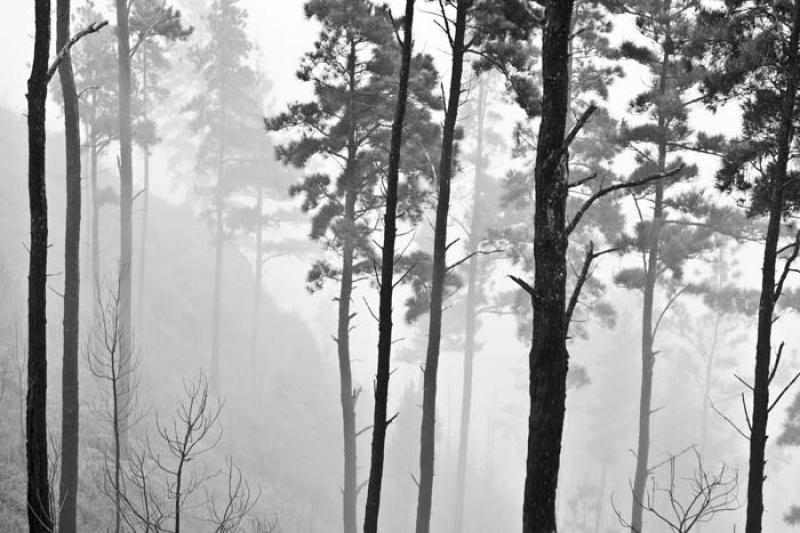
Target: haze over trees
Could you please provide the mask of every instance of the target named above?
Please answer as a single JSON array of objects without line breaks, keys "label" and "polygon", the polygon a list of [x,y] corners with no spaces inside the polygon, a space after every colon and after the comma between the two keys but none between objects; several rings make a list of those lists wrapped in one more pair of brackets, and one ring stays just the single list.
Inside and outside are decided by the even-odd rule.
[{"label": "haze over trees", "polygon": [[796,323],[800,308],[797,135],[800,88],[800,0],[704,2],[700,0],[312,0],[266,3],[255,0],[37,0],[7,7],[0,29],[6,73],[0,85],[0,426],[0,530],[37,532],[444,533],[773,532],[800,528],[800,497],[796,492],[800,438],[800,364]]}]

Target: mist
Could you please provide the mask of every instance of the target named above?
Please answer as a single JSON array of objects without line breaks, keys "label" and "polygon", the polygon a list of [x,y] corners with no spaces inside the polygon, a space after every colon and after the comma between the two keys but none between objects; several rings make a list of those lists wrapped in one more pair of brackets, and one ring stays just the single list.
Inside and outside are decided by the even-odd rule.
[{"label": "mist", "polygon": [[800,443],[800,388],[798,258],[800,247],[797,129],[800,116],[800,2],[409,0],[39,0],[9,4],[0,23],[0,312],[0,532],[472,533],[699,533],[791,531],[800,524],[797,447]]}]

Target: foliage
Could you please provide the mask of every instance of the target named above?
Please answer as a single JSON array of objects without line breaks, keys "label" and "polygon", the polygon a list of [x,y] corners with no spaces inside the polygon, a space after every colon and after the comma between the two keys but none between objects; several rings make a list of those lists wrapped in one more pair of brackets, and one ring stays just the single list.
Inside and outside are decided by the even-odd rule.
[{"label": "foliage", "polygon": [[[276,155],[284,164],[306,169],[304,179],[290,188],[290,195],[302,198],[302,209],[312,216],[310,238],[321,242],[331,251],[340,250],[345,239],[353,241],[356,254],[356,274],[372,271],[377,255],[371,241],[377,215],[383,204],[382,186],[385,173],[400,56],[387,8],[377,6],[368,1],[314,0],[305,5],[306,16],[316,20],[323,26],[313,50],[305,54],[297,74],[298,78],[313,85],[313,101],[292,103],[286,111],[265,121],[268,131],[286,131],[292,138],[276,147]],[[439,80],[430,55],[417,54],[412,61],[405,129],[398,211],[399,218],[413,224],[420,219],[426,204],[434,161],[438,159],[439,127],[432,122],[431,111],[441,109],[441,104],[435,93]],[[320,288],[335,270],[331,265],[319,265],[310,271],[308,279],[310,289]],[[345,215],[348,192],[354,196],[352,221]]]}]

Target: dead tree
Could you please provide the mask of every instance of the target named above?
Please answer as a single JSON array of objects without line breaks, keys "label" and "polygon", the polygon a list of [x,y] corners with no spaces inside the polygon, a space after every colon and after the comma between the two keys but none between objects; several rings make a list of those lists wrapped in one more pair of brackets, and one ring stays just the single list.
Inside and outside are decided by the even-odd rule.
[{"label": "dead tree", "polygon": [[[187,509],[204,505],[189,502],[200,488],[204,487],[206,516],[200,519],[212,525],[214,533],[232,533],[240,531],[260,496],[260,491],[254,492],[232,460],[228,460],[225,475],[224,493],[217,494],[205,489],[206,484],[218,476],[206,469],[190,470],[190,464],[196,463],[199,457],[216,447],[223,435],[217,424],[223,405],[210,401],[206,378],[201,375],[197,381],[184,381],[184,394],[176,409],[176,415],[170,423],[156,422],[156,442],[149,441],[137,451],[132,451],[125,480],[127,489],[122,495],[125,511],[125,520],[135,531],[180,533]],[[256,530],[276,531],[277,521],[257,522]]]},{"label": "dead tree", "polygon": [[[672,533],[689,533],[702,524],[709,522],[721,513],[734,511],[740,507],[738,499],[738,472],[732,471],[724,463],[715,471],[706,470],[700,453],[693,447],[678,454],[672,455],[660,464],[647,470],[649,474],[662,467],[667,466],[666,482],[662,485],[656,481],[656,476],[652,476],[649,489],[645,493],[644,501],[636,501],[637,506],[660,522]],[[677,473],[678,459],[690,452],[696,458],[696,465],[692,475],[688,477],[679,477]],[[632,526],[614,506],[615,512],[622,526],[630,529],[635,533],[640,533],[639,529]]]},{"label": "dead tree", "polygon": [[114,502],[114,533],[121,531],[123,516],[123,507],[122,436],[126,434],[131,420],[129,415],[132,411],[134,395],[130,392],[136,388],[132,386],[136,365],[132,360],[124,363],[121,351],[122,330],[120,321],[121,315],[121,306],[119,286],[108,288],[106,302],[98,302],[97,308],[101,311],[96,318],[96,325],[91,339],[87,344],[88,366],[94,377],[102,383],[105,409],[101,410],[100,415],[110,427],[112,436],[111,457],[106,454],[102,490]]}]

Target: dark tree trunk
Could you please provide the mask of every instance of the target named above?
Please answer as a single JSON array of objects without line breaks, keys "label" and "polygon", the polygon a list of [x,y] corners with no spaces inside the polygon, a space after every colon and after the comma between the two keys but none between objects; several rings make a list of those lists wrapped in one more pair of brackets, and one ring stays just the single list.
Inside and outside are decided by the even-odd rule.
[{"label": "dark tree trunk", "polygon": [[774,309],[776,298],[775,275],[778,243],[780,236],[781,219],[784,208],[784,192],[794,132],[795,101],[797,97],[798,57],[798,42],[800,38],[800,1],[793,2],[793,19],[788,51],[788,66],[786,90],[782,97],[782,107],[777,142],[778,152],[774,170],[774,181],[771,188],[769,216],[762,268],[762,282],[758,317],[755,374],[753,385],[752,426],[750,438],[749,471],[747,490],[747,508],[745,533],[762,533],[763,491],[769,408],[769,396],[771,357],[771,338]]},{"label": "dark tree trunk", "polygon": [[50,504],[46,407],[47,386],[46,305],[48,234],[48,215],[45,174],[46,132],[46,109],[51,22],[49,0],[35,0],[35,31],[33,61],[27,89],[28,113],[27,117],[29,150],[28,180],[30,209],[30,242],[28,288],[28,386],[26,404],[27,505],[29,529],[30,533],[51,533],[53,523]]},{"label": "dark tree trunk", "polygon": [[437,381],[441,337],[444,283],[447,269],[446,260],[448,214],[450,199],[450,189],[454,160],[455,132],[461,93],[463,66],[464,61],[467,14],[473,4],[472,0],[458,0],[452,49],[451,76],[442,140],[441,155],[438,172],[438,195],[434,234],[433,271],[431,283],[429,332],[423,380],[423,399],[420,448],[420,471],[416,526],[416,533],[428,533],[430,529],[435,453],[435,428]]},{"label": "dark tree trunk", "polygon": [[375,384],[375,399],[370,468],[364,526],[364,533],[377,533],[383,475],[386,431],[388,426],[387,411],[392,340],[392,323],[394,276],[394,268],[399,175],[402,146],[402,138],[408,95],[408,88],[413,46],[413,32],[414,0],[406,0],[402,49],[402,57],[399,79],[398,95],[392,129],[386,190],[380,291],[378,356]]},{"label": "dark tree trunk", "polygon": [[262,222],[263,210],[263,200],[264,194],[262,186],[256,186],[256,213],[257,217],[256,234],[255,267],[254,296],[250,345],[251,359],[254,360],[259,346],[259,335],[261,303],[262,295],[264,254],[263,245],[263,226]]},{"label": "dark tree trunk", "polygon": [[568,108],[570,28],[573,5],[573,0],[558,1],[550,0],[546,5],[542,52],[543,90],[542,113],[536,154],[535,181],[534,249],[535,277],[532,299],[533,313],[533,342],[529,357],[530,371],[530,408],[526,473],[523,508],[523,533],[553,533],[557,530],[555,509],[561,446],[565,412],[568,354],[566,343],[568,325],[565,320],[566,300],[566,255],[568,240],[565,225],[565,215],[568,192],[568,159],[564,147]]},{"label": "dark tree trunk", "polygon": [[132,340],[131,307],[132,285],[131,275],[132,263],[132,183],[133,179],[132,160],[131,91],[131,66],[128,21],[129,23],[128,0],[116,0],[117,33],[118,43],[119,124],[120,166],[120,252],[119,275],[120,325],[120,373],[122,380],[120,385],[123,409],[121,415],[121,446],[124,457],[127,449],[128,412],[130,404]]},{"label": "dark tree trunk", "polygon": [[[71,55],[67,51],[58,67],[64,104],[66,151],[66,194],[65,269],[63,327],[61,470],[59,503],[60,507],[58,524],[60,533],[74,533],[76,529],[76,515],[78,480],[79,430],[79,386],[78,371],[79,349],[80,247],[81,203],[81,152],[79,102],[72,67]],[[63,49],[70,39],[70,0],[57,0],[57,49]]]},{"label": "dark tree trunk", "polygon": [[221,187],[222,177],[222,169],[217,185],[215,204],[215,235],[214,239],[215,250],[212,313],[212,345],[209,389],[218,394],[220,385],[219,363],[220,353],[222,291],[222,280],[225,237],[224,218],[224,208]]},{"label": "dark tree trunk", "polygon": [[484,157],[484,125],[486,113],[487,97],[486,80],[479,81],[477,120],[477,137],[476,160],[471,222],[469,238],[469,252],[474,254],[468,262],[463,372],[459,446],[457,459],[456,500],[455,506],[454,529],[455,533],[462,533],[464,517],[464,503],[466,487],[467,463],[471,409],[473,367],[475,352],[475,339],[477,327],[478,277],[479,257],[476,253],[479,247],[483,229],[483,225],[479,212],[482,208],[481,203],[485,164]]}]

